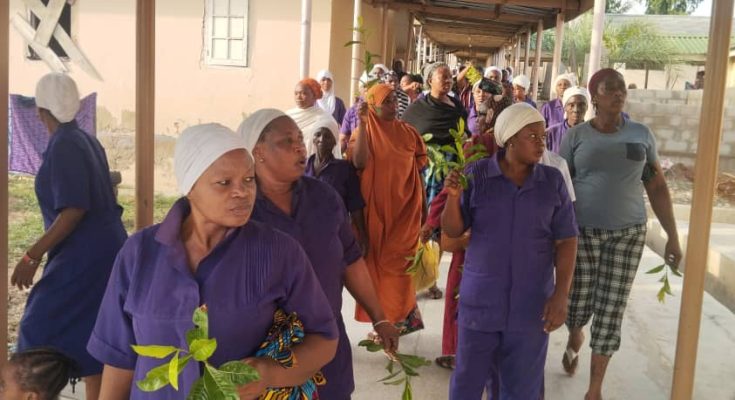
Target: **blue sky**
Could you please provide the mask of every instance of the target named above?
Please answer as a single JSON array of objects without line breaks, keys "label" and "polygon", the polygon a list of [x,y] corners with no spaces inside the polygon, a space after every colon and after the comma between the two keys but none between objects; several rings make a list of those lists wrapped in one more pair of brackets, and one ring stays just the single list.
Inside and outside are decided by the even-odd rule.
[{"label": "blue sky", "polygon": [[[712,4],[712,0],[704,0],[693,13],[692,15],[699,16],[709,16],[711,13]],[[639,2],[641,3],[636,2],[637,4],[630,10],[629,14],[643,14],[645,10],[644,2]]]}]

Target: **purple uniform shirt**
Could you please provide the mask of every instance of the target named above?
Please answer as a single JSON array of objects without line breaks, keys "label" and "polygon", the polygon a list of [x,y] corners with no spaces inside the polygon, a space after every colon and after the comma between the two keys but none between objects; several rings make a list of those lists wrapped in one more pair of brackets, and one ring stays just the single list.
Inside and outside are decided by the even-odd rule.
[{"label": "purple uniform shirt", "polygon": [[355,168],[349,161],[333,159],[327,163],[318,176],[315,175],[314,166],[316,155],[313,155],[308,159],[306,168],[305,175],[319,180],[328,184],[335,189],[342,199],[347,211],[351,213],[362,209],[366,206],[361,193],[360,184]]},{"label": "purple uniform shirt", "polygon": [[468,173],[473,176],[462,198],[462,211],[465,227],[473,230],[467,251],[460,290],[458,323],[467,328],[484,332],[543,330],[542,316],[544,304],[554,290],[554,241],[577,236],[578,232],[572,205],[561,173],[553,167],[537,164],[522,186],[518,187],[504,176],[498,164],[498,157],[503,157],[505,152],[499,151],[494,157],[478,161],[468,167]]},{"label": "purple uniform shirt", "polygon": [[526,97],[524,100],[524,102],[530,105],[535,108],[537,108],[537,106],[536,102],[533,101],[531,97],[527,96]]},{"label": "purple uniform shirt", "polygon": [[336,357],[322,369],[327,381],[326,386],[319,386],[320,397],[327,400],[344,400],[349,398],[354,389],[354,382],[350,343],[341,316],[344,269],[361,258],[361,250],[356,240],[344,205],[337,192],[324,182],[308,177],[302,177],[294,185],[291,216],[285,213],[259,192],[252,218],[274,227],[292,236],[301,244],[309,258],[319,281],[328,299],[337,322],[339,331],[339,343]]},{"label": "purple uniform shirt", "polygon": [[348,142],[351,135],[359,126],[359,117],[357,107],[360,104],[361,100],[358,100],[349,108],[344,116],[340,128],[340,133],[346,137]]},{"label": "purple uniform shirt", "polygon": [[543,105],[541,109],[541,113],[545,120],[545,126],[550,127],[564,121],[564,110],[561,99],[557,98],[548,102]]},{"label": "purple uniform shirt", "polygon": [[[105,364],[134,371],[134,381],[141,380],[149,369],[162,364],[161,360],[136,356],[129,345],[173,345],[185,349],[185,332],[194,326],[191,319],[194,308],[206,303],[209,311],[209,335],[218,341],[217,350],[209,361],[216,366],[228,361],[242,359],[253,355],[265,338],[272,324],[275,310],[280,307],[287,312],[296,312],[303,323],[307,333],[318,334],[333,339],[338,337],[337,326],[325,296],[302,249],[291,237],[257,222],[251,222],[230,232],[200,263],[195,273],[190,270],[181,237],[181,224],[190,211],[187,199],[179,199],[163,222],[138,232],[127,241],[118,255],[96,324],[87,348],[92,355]],[[197,363],[187,364],[181,377],[179,393],[168,387],[152,395],[146,394],[133,385],[130,398],[182,399],[200,373]]]},{"label": "purple uniform shirt", "polygon": [[565,120],[560,123],[551,126],[547,128],[546,133],[547,134],[546,145],[548,150],[554,153],[559,154],[559,150],[561,146],[562,141],[567,131],[570,127],[567,121]]}]

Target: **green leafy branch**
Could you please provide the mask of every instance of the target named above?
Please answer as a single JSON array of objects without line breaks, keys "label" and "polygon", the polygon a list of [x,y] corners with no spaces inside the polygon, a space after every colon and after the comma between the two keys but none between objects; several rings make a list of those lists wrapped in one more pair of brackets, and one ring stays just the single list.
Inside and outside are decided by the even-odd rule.
[{"label": "green leafy branch", "polygon": [[[387,385],[396,385],[404,384],[404,388],[402,394],[401,400],[413,400],[413,393],[411,383],[411,378],[420,376],[417,370],[421,367],[430,365],[431,362],[422,357],[408,354],[395,353],[386,366],[386,370],[388,371],[388,375],[377,381]],[[370,340],[363,340],[358,345],[365,348],[370,352],[377,352],[383,350],[383,345]],[[395,367],[398,363],[398,368]]]},{"label": "green leafy branch", "polygon": [[196,327],[186,332],[187,349],[181,349],[173,346],[157,345],[131,346],[139,356],[162,359],[172,356],[169,361],[148,371],[144,378],[136,382],[137,387],[143,392],[154,392],[169,385],[179,391],[179,376],[192,359],[203,364],[203,375],[193,385],[186,399],[213,399],[238,400],[237,386],[241,386],[259,379],[257,371],[249,365],[241,361],[230,361],[216,368],[207,361],[213,354],[218,346],[215,338],[209,338],[208,329],[208,318],[206,306],[202,306],[195,309],[192,319]]},{"label": "green leafy branch", "polygon": [[410,256],[405,258],[407,261],[411,261],[411,265],[407,268],[405,272],[410,275],[415,275],[419,271],[421,266],[423,262],[423,256],[425,252],[425,246],[419,246],[414,256]]},{"label": "green leafy branch", "polygon": [[368,82],[363,83],[368,89],[377,83],[377,80],[370,80],[370,74],[375,65],[373,61],[382,57],[379,54],[373,53],[367,50],[367,43],[371,35],[370,30],[364,27],[364,20],[362,16],[358,17],[358,25],[352,29],[354,32],[358,32],[361,39],[363,40],[352,40],[344,44],[344,47],[349,47],[362,45],[366,48],[363,52],[363,59],[355,59],[365,66],[365,72],[368,77]]},{"label": "green leafy branch", "polygon": [[678,277],[682,277],[682,275],[678,268],[670,266],[664,263],[647,271],[646,274],[656,274],[663,271],[663,274],[659,280],[662,284],[662,288],[658,291],[657,296],[659,302],[665,303],[665,295],[674,296],[670,286],[669,279],[669,269],[672,274]]},{"label": "green leafy branch", "polygon": [[[453,144],[449,144],[441,146],[430,144],[427,145],[429,164],[429,169],[428,174],[436,180],[442,180],[453,170],[459,171],[460,176],[460,182],[463,188],[467,188],[471,176],[464,173],[467,164],[479,160],[488,156],[487,150],[484,145],[480,144],[474,145],[468,149],[466,154],[464,147],[465,143],[465,124],[464,119],[460,118],[457,125],[457,129],[450,129],[449,132],[453,139]],[[424,134],[423,139],[427,143],[433,139],[433,134]],[[456,161],[447,160],[446,154],[455,155]],[[469,152],[470,156],[466,155]]]}]

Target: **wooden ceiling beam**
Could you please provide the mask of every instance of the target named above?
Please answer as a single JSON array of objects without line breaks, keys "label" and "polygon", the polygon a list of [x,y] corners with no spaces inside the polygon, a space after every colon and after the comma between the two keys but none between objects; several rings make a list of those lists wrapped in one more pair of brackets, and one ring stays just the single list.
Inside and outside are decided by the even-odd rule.
[{"label": "wooden ceiling beam", "polygon": [[537,8],[552,9],[579,10],[581,6],[580,0],[504,0],[462,0],[466,3],[474,3],[480,5],[520,6]]},{"label": "wooden ceiling beam", "polygon": [[433,6],[411,3],[397,3],[393,2],[388,4],[389,8],[397,10],[404,10],[415,13],[430,14],[443,17],[466,18],[479,19],[499,22],[502,23],[528,23],[538,21],[538,17],[510,14],[502,14],[498,17],[494,11],[486,10],[479,10],[467,8]]}]

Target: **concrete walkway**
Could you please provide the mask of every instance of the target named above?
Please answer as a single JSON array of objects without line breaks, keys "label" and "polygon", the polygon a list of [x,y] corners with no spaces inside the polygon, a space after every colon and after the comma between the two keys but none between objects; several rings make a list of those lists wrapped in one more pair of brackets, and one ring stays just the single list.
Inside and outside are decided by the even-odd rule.
[{"label": "concrete walkway", "polygon": [[[681,279],[674,278],[672,288],[677,297],[668,297],[665,304],[659,304],[655,297],[659,287],[657,276],[645,275],[645,271],[661,263],[661,259],[647,248],[642,261],[625,317],[621,350],[611,361],[605,387],[606,400],[660,400],[669,399],[674,358],[681,288]],[[735,315],[706,293],[697,367],[695,399],[708,400],[735,400],[735,360],[732,355],[735,348]],[[343,313],[353,346],[356,387],[353,400],[397,400],[401,398],[402,386],[387,386],[377,381],[386,375],[387,360],[381,353],[368,353],[365,349],[357,347],[357,343],[364,338],[369,330],[369,325],[357,323],[353,320],[354,300],[345,291]],[[565,375],[561,367],[561,358],[566,342],[566,330],[562,328],[551,335],[546,372],[546,400],[582,400],[589,377],[590,348],[585,345],[581,353],[577,376],[571,378]],[[419,303],[427,329],[402,338],[400,351],[433,359],[441,352],[441,328],[444,300],[421,299]],[[420,370],[421,376],[413,379],[414,400],[447,400],[448,384],[451,372],[433,364]],[[62,399],[84,399],[82,384],[77,386],[77,393],[72,395],[69,389],[63,393]],[[446,254],[442,261],[440,287],[444,287],[450,257]]]},{"label": "concrete walkway", "polygon": [[[642,260],[625,317],[621,350],[611,361],[605,385],[606,400],[658,400],[669,399],[674,359],[681,289],[681,278],[674,278],[672,288],[677,297],[668,297],[665,304],[660,304],[655,297],[659,288],[658,277],[643,273],[663,262],[656,254],[647,249]],[[695,399],[710,400],[735,400],[735,360],[731,354],[735,349],[735,315],[705,293],[703,318],[697,367]],[[343,313],[353,345],[356,387],[353,400],[400,399],[402,387],[384,385],[376,382],[385,375],[386,358],[380,354],[369,353],[355,345],[368,333],[369,326],[353,322],[354,301],[346,292]],[[580,363],[576,376],[570,378],[562,371],[561,358],[566,342],[566,329],[562,328],[551,335],[546,370],[546,400],[582,400],[588,383],[590,349],[586,344],[580,354]],[[421,299],[420,305],[427,329],[403,338],[400,352],[415,354],[432,359],[441,353],[441,326],[443,315],[443,300]],[[434,365],[420,369],[421,376],[413,380],[414,400],[446,400],[450,372]],[[443,257],[440,287],[444,287],[449,256]]]}]

